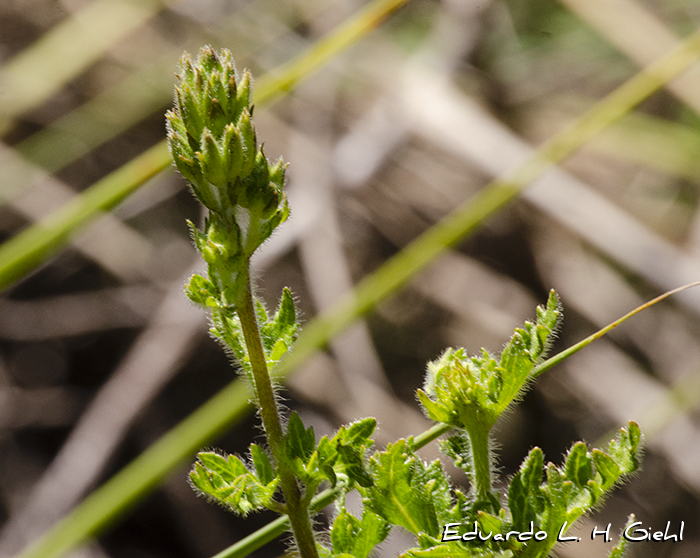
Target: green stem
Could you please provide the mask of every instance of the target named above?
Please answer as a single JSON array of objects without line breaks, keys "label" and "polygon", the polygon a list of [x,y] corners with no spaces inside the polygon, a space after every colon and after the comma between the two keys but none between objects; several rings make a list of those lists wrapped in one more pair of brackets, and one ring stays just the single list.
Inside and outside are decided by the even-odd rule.
[{"label": "green stem", "polygon": [[248,263],[245,270],[246,278],[246,285],[237,309],[252,369],[258,406],[269,444],[280,474],[280,483],[297,547],[302,558],[318,558],[318,552],[309,517],[308,508],[304,503],[299,485],[293,473],[286,465],[282,455],[283,447],[283,431],[278,407],[268,370],[254,307],[249,265]]},{"label": "green stem", "polygon": [[476,496],[477,500],[492,503],[493,499],[491,477],[491,457],[489,443],[489,435],[490,429],[485,427],[477,427],[468,430],[472,460],[473,471],[472,480],[472,489]]},{"label": "green stem", "polygon": [[254,308],[249,269],[249,263],[241,273],[245,273],[246,277],[245,281],[246,285],[236,310],[239,317],[251,365],[254,381],[254,387],[261,417],[268,441],[275,456],[279,450],[282,442],[283,432],[276,400],[271,380],[268,373],[266,360],[261,341],[257,319]]},{"label": "green stem", "polygon": [[440,436],[449,432],[453,427],[444,423],[437,423],[413,439],[411,447],[415,451],[421,448],[440,437]]}]

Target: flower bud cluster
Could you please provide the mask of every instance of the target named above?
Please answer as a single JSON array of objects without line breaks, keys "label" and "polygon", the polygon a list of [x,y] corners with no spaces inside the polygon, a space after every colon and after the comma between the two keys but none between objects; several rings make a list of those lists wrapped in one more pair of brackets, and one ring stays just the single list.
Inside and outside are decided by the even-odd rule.
[{"label": "flower bud cluster", "polygon": [[196,285],[205,286],[199,279],[187,289],[191,298],[197,302],[208,301],[206,305],[227,306],[234,304],[240,285],[239,275],[254,252],[288,216],[288,204],[283,190],[286,165],[280,160],[274,164],[269,163],[257,142],[255,128],[251,120],[253,108],[250,104],[252,83],[249,71],[237,74],[230,52],[224,49],[219,54],[210,47],[203,47],[195,61],[186,53],[180,59],[179,83],[175,91],[175,107],[166,114],[169,147],[176,167],[188,181],[196,198],[211,211],[203,232],[192,227],[195,244],[209,266],[210,281],[206,281],[207,289],[192,291]]},{"label": "flower bud cluster", "polygon": [[490,429],[502,413],[523,391],[531,379],[536,366],[544,356],[558,326],[561,316],[558,294],[551,290],[546,307],[537,307],[537,319],[535,323],[526,321],[523,328],[517,328],[498,359],[482,348],[480,356],[469,357],[464,349],[449,349],[438,359],[428,364],[424,390],[418,390],[417,396],[431,419],[470,431],[475,425]]},{"label": "flower bud cluster", "polygon": [[498,363],[485,350],[481,357],[469,357],[464,349],[447,349],[440,358],[429,363],[424,386],[425,391],[418,389],[418,397],[431,418],[461,428],[468,429],[473,421],[483,422],[489,426],[496,420],[497,414],[493,412],[493,408],[498,402],[502,380]]}]

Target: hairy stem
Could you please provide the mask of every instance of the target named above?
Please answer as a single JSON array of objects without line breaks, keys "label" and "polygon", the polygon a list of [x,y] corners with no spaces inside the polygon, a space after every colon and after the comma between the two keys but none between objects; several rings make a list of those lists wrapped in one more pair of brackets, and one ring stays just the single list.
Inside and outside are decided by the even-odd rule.
[{"label": "hairy stem", "polygon": [[267,367],[254,307],[249,265],[246,269],[246,286],[239,302],[237,310],[249,356],[255,385],[255,391],[263,424],[272,453],[276,461],[280,476],[280,484],[285,499],[287,511],[298,550],[302,558],[318,558],[318,553],[309,517],[308,506],[304,504],[300,488],[296,478],[286,465],[282,457],[283,431],[279,411]]},{"label": "hairy stem", "polygon": [[470,428],[468,432],[472,457],[472,464],[473,468],[472,479],[472,488],[478,501],[492,502],[491,467],[491,457],[489,445],[489,428]]}]

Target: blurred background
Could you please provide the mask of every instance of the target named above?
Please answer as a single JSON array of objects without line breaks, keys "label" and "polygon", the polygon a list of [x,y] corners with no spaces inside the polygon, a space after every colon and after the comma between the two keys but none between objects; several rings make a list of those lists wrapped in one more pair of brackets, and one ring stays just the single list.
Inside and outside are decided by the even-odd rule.
[{"label": "blurred background", "polygon": [[[292,288],[307,322],[439,220],[693,30],[700,21],[699,0],[412,0],[369,36],[353,45],[283,98],[255,112],[258,134],[269,158],[288,160],[288,193],[293,214],[255,261],[261,296],[273,307],[283,286]],[[379,419],[378,445],[428,428],[414,398],[426,365],[448,346],[497,351],[554,287],[563,299],[565,319],[554,351],[562,350],[663,291],[700,278],[700,66],[695,66],[587,145],[348,330],[288,378],[284,399],[321,436],[354,419],[374,414]],[[199,265],[184,219],[200,221],[203,215],[179,176],[170,168],[153,178],[112,212],[72,236],[70,246],[2,293],[0,304],[0,557],[12,556],[236,376],[225,354],[207,334],[206,315],[186,301],[181,287]],[[161,141],[179,55],[207,44],[231,49],[239,68],[248,67],[258,78],[303,51],[365,4],[355,0],[1,0],[0,13],[0,233],[5,240],[59,208],[94,183]],[[700,298],[691,292],[648,310],[545,375],[498,427],[502,478],[512,474],[531,447],[537,444],[557,464],[575,439],[601,444],[630,419],[640,423],[648,441],[643,470],[579,527],[581,541],[556,548],[562,558],[607,556],[611,545],[589,539],[594,525],[618,534],[630,512],[654,530],[686,523],[683,542],[633,543],[630,556],[687,558],[700,556]],[[102,536],[70,556],[85,558],[210,557],[273,518],[263,513],[243,521],[197,497],[188,485],[185,465]],[[216,448],[241,453],[261,434],[256,417],[249,416],[216,441]],[[391,557],[412,543],[397,530],[379,553]],[[280,556],[286,547],[282,540],[256,551],[256,556]],[[427,460],[439,454],[434,446],[423,451]],[[464,475],[450,470],[456,483],[465,483]]]}]

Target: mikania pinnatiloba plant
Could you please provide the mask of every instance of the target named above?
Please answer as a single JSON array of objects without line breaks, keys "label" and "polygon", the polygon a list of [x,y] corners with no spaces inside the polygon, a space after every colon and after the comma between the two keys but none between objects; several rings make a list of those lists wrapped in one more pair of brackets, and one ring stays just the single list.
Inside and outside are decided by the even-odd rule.
[{"label": "mikania pinnatiloba plant", "polygon": [[[463,349],[449,349],[428,365],[424,387],[416,394],[427,416],[452,434],[441,443],[442,451],[467,473],[471,485],[466,493],[452,485],[439,460],[426,464],[415,452],[435,436],[401,439],[382,450],[372,450],[376,419],[366,418],[340,428],[335,436],[316,439],[312,428],[306,428],[295,412],[285,421],[269,373],[292,347],[298,327],[293,297],[286,288],[273,314],[256,297],[249,264],[253,253],[290,214],[284,188],[286,165],[280,160],[271,165],[257,141],[252,121],[250,73],[237,73],[230,52],[203,48],[195,61],[186,53],[181,59],[174,109],[167,113],[168,140],[174,162],[208,212],[203,231],[189,222],[195,246],[207,263],[207,276],[194,275],[185,290],[189,299],[211,311],[211,332],[229,352],[249,382],[265,433],[268,447],[252,444],[246,457],[201,451],[189,477],[195,490],[241,516],[266,508],[289,517],[295,550],[303,558],[368,557],[396,525],[415,534],[416,546],[401,556],[418,558],[506,557],[535,558],[548,556],[556,543],[576,520],[598,504],[615,486],[638,468],[642,437],[637,424],[630,422],[604,452],[577,441],[570,449],[561,466],[545,464],[541,449],[533,448],[504,490],[494,487],[495,453],[490,434],[498,418],[520,397],[534,379],[562,316],[557,295],[552,291],[545,307],[538,307],[535,321],[517,329],[498,357],[485,350],[473,357]],[[313,500],[320,490],[330,488],[336,496],[337,513],[328,534],[315,531]],[[344,505],[346,493],[357,490],[363,502],[361,517],[355,517]],[[622,541],[610,555],[622,555]]]}]

